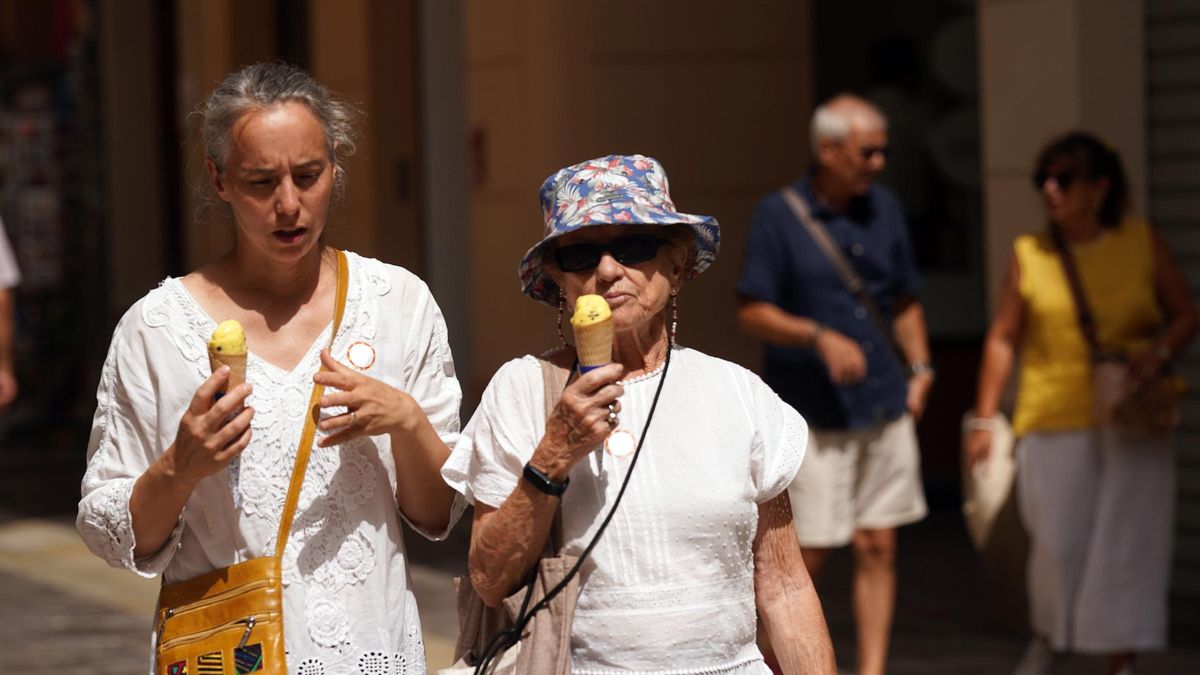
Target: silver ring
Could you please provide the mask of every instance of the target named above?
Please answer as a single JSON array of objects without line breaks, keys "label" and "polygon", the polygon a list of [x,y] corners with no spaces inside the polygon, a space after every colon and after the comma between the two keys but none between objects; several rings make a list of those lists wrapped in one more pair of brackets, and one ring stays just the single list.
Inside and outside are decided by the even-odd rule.
[{"label": "silver ring", "polygon": [[610,426],[616,426],[618,416],[615,409],[615,402],[607,405],[609,411],[606,420]]},{"label": "silver ring", "polygon": [[357,418],[356,411],[351,410],[350,413],[351,422],[350,422],[349,426],[353,426],[357,423]]}]

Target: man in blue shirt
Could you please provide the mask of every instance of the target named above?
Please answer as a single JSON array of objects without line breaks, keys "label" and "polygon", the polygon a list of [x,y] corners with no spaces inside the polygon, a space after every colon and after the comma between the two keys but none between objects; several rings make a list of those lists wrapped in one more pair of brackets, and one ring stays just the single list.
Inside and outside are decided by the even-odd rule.
[{"label": "man in blue shirt", "polygon": [[852,544],[855,556],[854,606],[858,631],[858,675],[883,675],[895,595],[895,527],[922,519],[926,513],[913,418],[920,417],[933,379],[922,307],[915,297],[919,282],[903,212],[892,193],[874,182],[886,164],[887,138],[886,120],[876,107],[855,96],[839,95],[817,108],[812,119],[813,171],[792,185],[814,218],[822,224],[862,281],[888,326],[879,327],[787,203],[781,191],[762,199],[753,217],[737,292],[740,298],[738,321],[745,332],[765,342],[764,380],[805,417],[812,432],[807,456],[790,490],[797,530],[807,566],[815,578],[833,548]]}]

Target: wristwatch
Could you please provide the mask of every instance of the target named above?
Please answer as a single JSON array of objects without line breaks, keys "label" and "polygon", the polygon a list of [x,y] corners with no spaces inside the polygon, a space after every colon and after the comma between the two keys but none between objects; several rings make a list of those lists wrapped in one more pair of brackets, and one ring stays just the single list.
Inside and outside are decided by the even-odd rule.
[{"label": "wristwatch", "polygon": [[928,374],[932,376],[936,376],[936,370],[930,362],[926,361],[922,361],[920,362],[914,362],[909,364],[906,369],[907,375],[911,377],[924,374]]},{"label": "wristwatch", "polygon": [[539,491],[552,496],[561,497],[566,490],[569,484],[569,477],[564,478],[561,482],[556,482],[540,470],[535,467],[530,463],[526,463],[524,467],[523,474],[524,479],[534,486]]}]

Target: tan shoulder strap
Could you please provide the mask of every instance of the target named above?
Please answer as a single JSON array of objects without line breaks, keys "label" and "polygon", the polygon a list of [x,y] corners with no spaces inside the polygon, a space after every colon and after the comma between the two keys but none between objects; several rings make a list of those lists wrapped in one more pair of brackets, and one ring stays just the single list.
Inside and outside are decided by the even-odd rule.
[{"label": "tan shoulder strap", "polygon": [[783,188],[782,194],[788,206],[824,255],[837,271],[847,290],[860,304],[868,314],[878,330],[891,346],[902,367],[906,362],[902,352],[896,344],[893,330],[869,292],[863,280],[843,253],[824,224],[814,217],[802,198],[793,186]]},{"label": "tan shoulder strap", "polygon": [[[557,404],[570,377],[571,371],[560,367],[545,358],[538,358],[543,377],[545,420],[549,418]],[[556,511],[544,557],[558,555],[563,543],[561,513],[561,497]]]},{"label": "tan shoulder strap", "polygon": [[[324,385],[314,384],[291,479],[277,535],[275,557],[282,557],[288,540],[304,477],[311,448],[315,434],[317,420],[320,414],[319,401],[323,395]],[[330,337],[330,347],[336,338],[344,313],[348,282],[348,270],[346,257],[343,251],[337,249],[337,282],[333,325]]]}]

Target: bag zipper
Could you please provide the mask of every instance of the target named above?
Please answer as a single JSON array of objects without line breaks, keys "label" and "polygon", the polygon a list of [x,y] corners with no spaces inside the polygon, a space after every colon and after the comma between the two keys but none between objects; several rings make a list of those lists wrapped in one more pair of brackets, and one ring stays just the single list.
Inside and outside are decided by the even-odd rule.
[{"label": "bag zipper", "polygon": [[250,637],[255,626],[261,621],[266,621],[278,616],[279,612],[268,612],[266,613],[253,614],[246,617],[234,620],[208,630],[173,639],[164,643],[160,642],[158,646],[159,651],[177,647],[181,645],[204,640],[211,636],[242,624],[246,626],[237,647],[241,648],[245,646]]},{"label": "bag zipper", "polygon": [[165,630],[167,619],[186,613],[200,609],[234,596],[265,587],[270,584],[270,580],[261,580],[220,593],[180,607],[171,607],[167,608],[160,622],[158,637],[160,643]]}]

